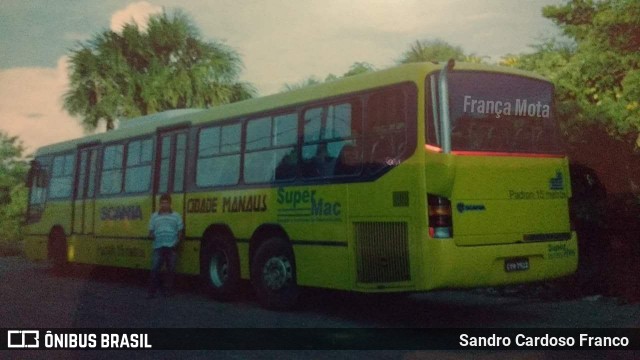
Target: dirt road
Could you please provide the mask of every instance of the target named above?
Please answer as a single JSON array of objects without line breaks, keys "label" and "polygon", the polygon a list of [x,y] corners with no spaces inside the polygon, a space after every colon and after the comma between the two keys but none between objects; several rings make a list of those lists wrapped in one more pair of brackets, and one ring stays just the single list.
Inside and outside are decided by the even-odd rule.
[{"label": "dirt road", "polygon": [[[567,328],[640,327],[640,304],[623,304],[617,299],[598,296],[565,300],[545,300],[533,297],[513,296],[500,296],[489,291],[445,291],[399,297],[395,296],[372,296],[320,290],[305,290],[300,309],[290,312],[273,312],[260,308],[248,289],[239,302],[227,303],[213,301],[202,291],[198,279],[180,276],[177,292],[172,298],[145,299],[148,272],[144,271],[118,269],[76,265],[64,274],[54,274],[46,263],[32,263],[20,257],[0,257],[0,317],[3,328],[103,328],[107,327],[128,328],[172,327],[189,328],[209,327],[236,328],[376,328],[381,327],[404,328],[428,327],[501,328]],[[241,352],[241,357],[236,353],[223,353],[233,358],[255,358]],[[396,358],[397,353],[375,352],[383,358]],[[401,357],[412,358],[414,352],[402,352]]]}]

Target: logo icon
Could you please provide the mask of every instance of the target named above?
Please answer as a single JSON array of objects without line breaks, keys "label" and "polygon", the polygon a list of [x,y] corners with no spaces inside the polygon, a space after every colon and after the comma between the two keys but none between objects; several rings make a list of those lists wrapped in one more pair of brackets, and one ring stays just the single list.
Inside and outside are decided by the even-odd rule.
[{"label": "logo icon", "polygon": [[457,203],[456,207],[459,213],[462,213],[466,211],[485,211],[486,209],[485,205],[483,204],[471,204]]},{"label": "logo icon", "polygon": [[556,171],[556,173],[555,177],[551,178],[549,181],[549,189],[552,190],[563,190],[564,188],[564,181],[563,176],[561,171]]},{"label": "logo icon", "polygon": [[39,330],[8,330],[8,348],[39,348]]}]

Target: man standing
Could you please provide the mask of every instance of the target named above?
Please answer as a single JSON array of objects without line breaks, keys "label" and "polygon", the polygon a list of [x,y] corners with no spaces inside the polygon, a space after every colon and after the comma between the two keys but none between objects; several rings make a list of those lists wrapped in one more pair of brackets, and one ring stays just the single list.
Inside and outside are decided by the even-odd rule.
[{"label": "man standing", "polygon": [[177,247],[179,242],[184,236],[183,231],[184,227],[181,215],[171,209],[171,196],[168,194],[162,194],[160,198],[160,204],[159,211],[152,214],[149,224],[149,235],[153,240],[153,251],[148,298],[154,298],[157,292],[161,287],[160,271],[163,265],[166,264],[167,276],[164,293],[170,296],[172,289],[174,276],[177,259]]}]

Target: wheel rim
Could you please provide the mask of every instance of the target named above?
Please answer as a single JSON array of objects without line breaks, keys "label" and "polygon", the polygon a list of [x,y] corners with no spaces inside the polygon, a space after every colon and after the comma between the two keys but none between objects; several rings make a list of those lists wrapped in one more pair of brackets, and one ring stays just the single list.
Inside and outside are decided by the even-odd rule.
[{"label": "wheel rim", "polygon": [[278,257],[272,257],[266,262],[263,268],[263,282],[266,287],[272,290],[277,290],[283,288],[292,277],[292,264],[286,257],[282,256]]},{"label": "wheel rim", "polygon": [[222,287],[226,282],[229,276],[228,271],[228,260],[225,253],[220,251],[218,251],[211,255],[209,266],[209,277],[212,284],[216,287]]}]

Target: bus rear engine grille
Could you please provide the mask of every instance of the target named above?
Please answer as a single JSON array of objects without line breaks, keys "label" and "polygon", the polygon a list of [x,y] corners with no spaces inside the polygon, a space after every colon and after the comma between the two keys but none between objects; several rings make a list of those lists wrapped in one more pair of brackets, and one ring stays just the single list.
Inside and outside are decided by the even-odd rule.
[{"label": "bus rear engine grille", "polygon": [[377,283],[400,282],[410,280],[410,272],[408,238],[408,225],[403,222],[358,222],[354,223],[357,259],[357,278],[359,283]]}]

